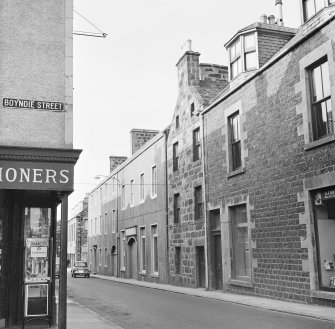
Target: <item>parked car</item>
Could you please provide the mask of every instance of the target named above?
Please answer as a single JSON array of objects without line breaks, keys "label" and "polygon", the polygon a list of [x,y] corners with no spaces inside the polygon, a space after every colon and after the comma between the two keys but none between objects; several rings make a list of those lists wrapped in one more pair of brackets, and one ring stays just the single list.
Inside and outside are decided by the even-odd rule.
[{"label": "parked car", "polygon": [[86,261],[75,261],[74,265],[71,269],[71,276],[76,278],[77,276],[81,276],[89,278],[91,273],[89,269]]}]

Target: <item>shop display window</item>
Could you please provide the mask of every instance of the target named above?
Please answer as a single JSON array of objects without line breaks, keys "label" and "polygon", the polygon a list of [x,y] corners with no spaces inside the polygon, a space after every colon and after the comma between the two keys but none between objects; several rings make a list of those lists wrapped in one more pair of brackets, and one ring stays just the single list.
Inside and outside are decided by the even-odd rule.
[{"label": "shop display window", "polygon": [[2,224],[3,226],[2,220],[0,217],[0,288],[2,285],[2,278],[3,266],[2,261],[3,263],[3,254],[2,250],[3,246],[3,229]]},{"label": "shop display window", "polygon": [[49,269],[49,242],[50,226],[51,210],[48,208],[25,208],[25,282],[44,282],[50,280]]},{"label": "shop display window", "polygon": [[327,290],[335,290],[335,189],[318,192],[315,194],[314,203],[315,227],[316,231],[319,272],[319,283],[320,289]]}]

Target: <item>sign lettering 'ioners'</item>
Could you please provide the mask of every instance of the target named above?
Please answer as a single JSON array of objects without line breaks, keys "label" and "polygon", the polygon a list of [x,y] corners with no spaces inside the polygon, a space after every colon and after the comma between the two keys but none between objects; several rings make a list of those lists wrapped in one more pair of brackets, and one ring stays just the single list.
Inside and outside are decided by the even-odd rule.
[{"label": "sign lettering 'ioners'", "polygon": [[3,98],[3,107],[18,108],[31,109],[44,110],[63,111],[64,109],[64,103],[59,102],[39,101],[27,100],[21,99]]},{"label": "sign lettering 'ioners'", "polygon": [[50,163],[14,162],[16,161],[8,162],[4,162],[0,161],[0,189],[36,189],[59,190],[66,190],[70,191],[73,190],[73,173],[74,165],[65,163]]}]

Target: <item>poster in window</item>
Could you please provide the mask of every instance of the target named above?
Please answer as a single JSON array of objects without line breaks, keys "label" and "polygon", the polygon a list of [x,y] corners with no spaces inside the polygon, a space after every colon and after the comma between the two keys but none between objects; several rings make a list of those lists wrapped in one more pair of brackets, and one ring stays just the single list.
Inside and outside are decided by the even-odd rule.
[{"label": "poster in window", "polygon": [[49,245],[49,240],[46,238],[27,238],[26,241],[25,276],[25,282],[46,282],[50,280],[49,273],[49,261],[48,257]]}]

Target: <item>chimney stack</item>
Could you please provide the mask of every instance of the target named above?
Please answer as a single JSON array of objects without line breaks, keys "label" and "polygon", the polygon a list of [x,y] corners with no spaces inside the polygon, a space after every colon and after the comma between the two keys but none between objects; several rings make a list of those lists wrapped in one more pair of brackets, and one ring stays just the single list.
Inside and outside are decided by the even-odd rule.
[{"label": "chimney stack", "polygon": [[282,5],[282,0],[276,0],[276,1],[275,5],[277,6],[278,4],[278,14],[277,25],[280,26],[284,26],[283,17]]}]

